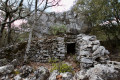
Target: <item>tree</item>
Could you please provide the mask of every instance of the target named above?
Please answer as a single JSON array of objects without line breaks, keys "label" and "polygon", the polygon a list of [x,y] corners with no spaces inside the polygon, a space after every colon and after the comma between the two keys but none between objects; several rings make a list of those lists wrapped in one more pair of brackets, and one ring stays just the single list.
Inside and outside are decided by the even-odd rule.
[{"label": "tree", "polygon": [[5,17],[2,17],[3,19],[0,24],[0,40],[2,38],[3,32],[6,26],[8,30],[8,40],[7,38],[8,42],[7,40],[8,44],[10,43],[11,35],[11,24],[15,21],[19,19],[24,19],[29,16],[31,16],[29,15],[33,12],[31,11],[28,12],[28,9],[23,5],[23,1],[25,0],[0,0],[0,10],[4,13],[3,16]]},{"label": "tree", "polygon": [[115,38],[116,39],[120,39],[119,37],[120,31],[120,15],[119,17],[120,13],[120,4],[118,0],[78,0],[76,7],[76,9],[74,9],[84,15],[86,20],[91,27],[93,27],[97,26],[101,27],[101,30],[105,30],[104,31],[106,35],[107,37],[108,35],[108,39],[109,41],[111,36]]},{"label": "tree", "polygon": [[[46,9],[54,6],[58,6],[60,1],[61,0],[35,0],[35,4],[34,15],[34,19],[33,17],[34,23],[33,21],[32,27],[29,34],[28,44],[27,45],[26,50],[25,54],[26,53],[24,59],[26,60],[24,60],[26,63],[27,59],[27,55],[26,54],[29,53],[30,46],[32,39],[33,30],[34,28],[37,24],[37,22],[43,13]],[[42,8],[40,7],[42,4]],[[38,15],[38,13],[39,13],[39,14]]]}]

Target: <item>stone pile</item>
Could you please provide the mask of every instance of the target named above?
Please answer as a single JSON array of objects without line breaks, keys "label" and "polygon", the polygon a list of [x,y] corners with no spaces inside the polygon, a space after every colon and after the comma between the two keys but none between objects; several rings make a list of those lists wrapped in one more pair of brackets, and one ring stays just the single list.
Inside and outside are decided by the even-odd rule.
[{"label": "stone pile", "polygon": [[77,36],[77,41],[76,39],[77,43],[77,56],[78,54],[77,59],[81,64],[81,68],[86,68],[95,67],[93,66],[100,63],[103,64],[101,63],[106,63],[107,61],[108,59],[109,61],[108,53],[109,55],[109,51],[104,48],[104,47],[100,45],[100,41],[95,38],[97,37],[93,36],[90,36],[82,34],[81,34]]}]

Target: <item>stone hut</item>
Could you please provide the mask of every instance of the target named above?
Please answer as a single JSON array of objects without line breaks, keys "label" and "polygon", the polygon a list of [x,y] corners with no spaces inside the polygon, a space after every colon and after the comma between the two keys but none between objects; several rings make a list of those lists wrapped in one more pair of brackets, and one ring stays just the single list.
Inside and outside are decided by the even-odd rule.
[{"label": "stone hut", "polygon": [[[96,39],[96,36],[91,36],[83,34],[73,35],[75,34],[70,35],[58,36],[46,36],[32,41],[30,50],[28,55],[30,60],[32,61],[39,62],[48,62],[51,58],[63,60],[65,59],[66,55],[71,54],[76,55],[79,62],[81,62],[81,67],[84,68],[88,68],[96,64],[101,63],[106,63],[107,60],[109,60],[108,53],[109,55],[109,51],[104,48],[104,47],[100,45],[100,41]],[[25,47],[26,46],[27,42],[23,43],[25,44],[22,43],[14,45],[0,49],[0,53],[1,53],[0,59],[5,58],[9,58],[11,56],[10,58],[16,59],[22,59],[25,54]],[[24,47],[20,47],[23,46],[24,46]]]},{"label": "stone hut", "polygon": [[36,41],[33,41],[31,45],[30,53],[31,55],[30,54],[30,58],[32,61],[47,62],[51,58],[55,58],[59,59],[64,60],[67,54],[72,54],[77,56],[77,59],[80,63],[81,61],[81,67],[87,68],[94,65],[94,64],[103,63],[104,63],[110,58],[108,57],[109,51],[107,50],[102,46],[100,44],[99,40],[96,39],[96,36],[91,36],[83,34],[79,34],[77,35],[66,35],[62,37],[56,37],[58,36],[50,37],[45,37]]}]

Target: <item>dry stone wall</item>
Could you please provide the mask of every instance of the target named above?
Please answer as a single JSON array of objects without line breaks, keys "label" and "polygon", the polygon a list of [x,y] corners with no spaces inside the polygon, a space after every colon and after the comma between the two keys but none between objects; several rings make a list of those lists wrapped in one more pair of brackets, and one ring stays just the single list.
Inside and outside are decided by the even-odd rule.
[{"label": "dry stone wall", "polygon": [[100,45],[100,41],[96,39],[96,36],[92,36],[81,34],[77,36],[77,41],[76,39],[77,43],[77,56],[78,54],[77,59],[80,63],[81,61],[81,68],[90,68],[95,66],[93,65],[104,63],[102,64],[106,64],[109,59],[108,55],[109,53],[109,51],[105,49],[106,48]]},{"label": "dry stone wall", "polygon": [[[62,37],[52,36],[43,37],[39,39],[35,40],[32,41],[30,50],[28,55],[30,59],[30,60],[34,61],[43,62],[48,62],[49,59],[54,58],[60,59],[64,59],[66,54],[68,50],[67,49],[67,44],[74,43],[75,43],[75,54],[77,54],[77,59],[80,63],[81,61],[81,68],[88,68],[94,66],[95,64],[102,63],[106,63],[106,61],[110,58],[108,57],[109,51],[107,50],[102,46],[100,44],[99,40],[97,40],[95,36],[91,36],[83,34],[78,34],[80,35],[66,35]],[[20,57],[24,56],[26,43],[27,42],[15,45],[12,45],[8,47],[4,48],[3,47],[0,51],[1,55],[0,57],[1,59],[6,58],[10,58],[8,57],[15,58],[20,58]]]},{"label": "dry stone wall", "polygon": [[49,39],[47,38],[43,38],[39,40],[36,42],[36,41],[31,44],[30,52],[31,56],[30,54],[30,59],[33,61],[44,62],[48,62],[49,59],[52,58],[64,59],[65,57],[66,49],[65,51],[65,46],[64,37],[54,37],[50,38]]}]

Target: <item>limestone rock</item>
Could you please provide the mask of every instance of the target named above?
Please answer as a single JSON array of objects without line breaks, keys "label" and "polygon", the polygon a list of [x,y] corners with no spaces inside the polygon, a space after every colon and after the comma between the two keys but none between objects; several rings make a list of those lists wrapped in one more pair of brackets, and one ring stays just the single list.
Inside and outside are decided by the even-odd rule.
[{"label": "limestone rock", "polygon": [[73,74],[69,72],[64,72],[66,73],[60,73],[60,74],[63,78],[63,80],[73,80]]},{"label": "limestone rock", "polygon": [[14,69],[14,66],[12,65],[8,65],[0,67],[0,75],[3,75],[11,73]]},{"label": "limestone rock", "polygon": [[61,75],[63,80],[73,80],[73,74],[69,72],[61,73],[60,73],[56,70],[54,70],[51,74],[48,80],[56,80],[56,76],[59,75]]},{"label": "limestone rock", "polygon": [[15,60],[12,60],[11,64],[15,66],[19,65],[19,61],[17,59],[13,59]]},{"label": "limestone rock", "polygon": [[47,80],[56,80],[56,76],[60,74],[57,70],[54,70],[50,75],[49,79]]},{"label": "limestone rock", "polygon": [[28,75],[29,77],[30,72],[31,74],[33,70],[32,67],[24,65],[24,67],[23,65],[20,69],[20,76],[23,78],[27,77]]},{"label": "limestone rock", "polygon": [[87,58],[81,58],[81,63],[85,63],[92,64],[93,62],[91,59]]},{"label": "limestone rock", "polygon": [[120,72],[119,72],[120,68],[115,69],[117,68],[113,65],[108,65],[110,66],[102,64],[98,64],[96,65],[92,68],[85,71],[86,70],[82,70],[75,74],[74,78],[76,79],[74,80],[86,80],[84,79],[93,80],[118,80],[120,77],[119,73],[120,73]]},{"label": "limestone rock", "polygon": [[32,79],[30,80],[46,80],[48,78],[49,74],[48,68],[47,70],[46,68],[42,66],[38,68],[34,73],[34,75]]},{"label": "limestone rock", "polygon": [[21,80],[22,78],[21,79],[20,75],[16,75],[14,78],[14,80]]}]

